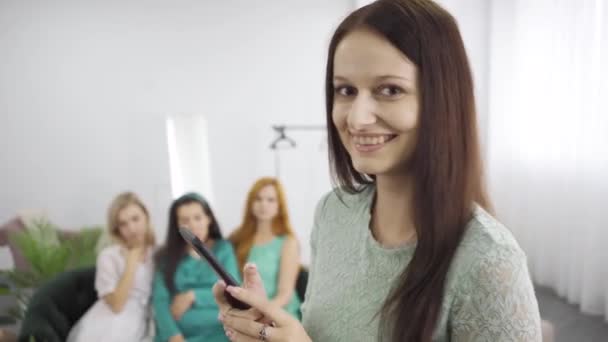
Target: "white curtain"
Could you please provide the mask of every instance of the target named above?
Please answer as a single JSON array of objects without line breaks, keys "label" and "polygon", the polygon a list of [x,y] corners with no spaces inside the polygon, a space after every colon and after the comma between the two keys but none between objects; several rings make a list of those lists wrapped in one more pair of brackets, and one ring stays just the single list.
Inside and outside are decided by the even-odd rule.
[{"label": "white curtain", "polygon": [[490,19],[490,93],[488,142],[487,149],[490,184],[498,215],[515,234],[528,256],[532,275],[536,283],[550,287],[570,302],[578,304],[584,313],[603,315],[608,321],[608,5],[605,0],[499,0],[492,3]]}]

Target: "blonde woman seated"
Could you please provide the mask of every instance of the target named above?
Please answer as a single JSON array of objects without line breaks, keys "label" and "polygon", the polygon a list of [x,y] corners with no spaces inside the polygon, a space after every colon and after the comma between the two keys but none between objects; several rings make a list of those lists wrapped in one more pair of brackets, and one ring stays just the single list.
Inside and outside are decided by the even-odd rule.
[{"label": "blonde woman seated", "polygon": [[149,301],[154,270],[153,259],[154,236],[148,211],[140,199],[134,193],[126,192],[116,197],[110,206],[108,213],[108,229],[115,242],[101,251],[97,259],[95,286],[99,299],[86,313],[74,327],[68,337],[68,342],[121,341],[140,341],[146,338],[149,315]]},{"label": "blonde woman seated", "polygon": [[279,307],[283,307],[296,318],[300,319],[300,306],[301,302],[295,291],[295,286],[300,266],[298,242],[293,232],[289,219],[284,191],[279,181],[273,178],[260,178],[249,191],[242,223],[230,237],[235,247],[240,269],[247,263],[256,265],[270,299]]}]

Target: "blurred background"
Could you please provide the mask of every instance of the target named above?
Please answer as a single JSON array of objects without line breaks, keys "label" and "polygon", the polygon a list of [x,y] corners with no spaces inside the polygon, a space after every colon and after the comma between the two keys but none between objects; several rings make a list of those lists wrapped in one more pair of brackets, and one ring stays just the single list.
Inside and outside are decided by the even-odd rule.
[{"label": "blurred background", "polygon": [[[42,216],[67,234],[105,223],[106,208],[117,193],[129,189],[139,194],[150,209],[159,241],[164,240],[169,202],[186,191],[196,190],[208,198],[226,235],[240,222],[248,188],[260,176],[278,176],[286,188],[291,219],[301,244],[303,263],[309,262],[308,241],[315,203],[330,187],[324,129],[324,79],[326,51],[331,32],[348,12],[371,1],[339,0],[284,0],[68,1],[0,0],[0,222],[6,232],[18,221]],[[531,274],[537,286],[542,316],[552,324],[556,341],[608,341],[608,137],[608,0],[438,0],[458,20],[475,76],[478,117],[489,186],[499,219],[511,229],[528,256]],[[9,270],[18,265],[6,235],[0,251],[0,269]]]}]

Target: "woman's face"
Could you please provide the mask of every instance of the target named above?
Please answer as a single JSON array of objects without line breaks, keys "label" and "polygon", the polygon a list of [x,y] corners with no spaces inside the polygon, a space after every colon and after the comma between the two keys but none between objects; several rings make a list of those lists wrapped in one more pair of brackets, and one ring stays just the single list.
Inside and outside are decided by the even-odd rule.
[{"label": "woman's face", "polygon": [[252,211],[258,222],[263,221],[271,221],[278,215],[279,209],[278,197],[276,189],[273,185],[267,185],[260,190],[257,195],[252,205]]},{"label": "woman's face", "polygon": [[118,234],[129,248],[141,246],[145,244],[149,226],[149,219],[141,207],[135,204],[131,204],[122,209],[118,214]]},{"label": "woman's face", "polygon": [[402,173],[407,170],[416,143],[419,112],[419,96],[417,86],[417,68],[403,53],[381,36],[369,30],[355,30],[345,36],[337,46],[334,58],[334,73],[333,77],[334,97],[332,119],[342,142],[351,157],[354,168],[359,172],[376,176],[385,174]]},{"label": "woman's face", "polygon": [[196,202],[180,205],[176,210],[178,225],[179,227],[183,227],[188,229],[203,242],[206,241],[209,233],[209,227],[211,223],[211,219],[206,215],[201,204]]}]

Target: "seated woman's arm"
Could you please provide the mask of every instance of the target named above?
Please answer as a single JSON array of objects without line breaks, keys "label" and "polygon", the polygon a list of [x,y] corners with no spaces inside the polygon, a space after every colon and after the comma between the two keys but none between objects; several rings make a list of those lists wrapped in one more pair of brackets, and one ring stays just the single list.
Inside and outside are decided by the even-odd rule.
[{"label": "seated woman's arm", "polygon": [[298,274],[300,267],[299,249],[297,241],[294,237],[288,236],[285,240],[281,253],[281,258],[278,283],[278,289],[276,294],[272,301],[272,302],[280,307],[286,306],[290,301],[294,293]]},{"label": "seated woman's arm", "polygon": [[156,325],[156,333],[160,339],[163,341],[178,340],[179,336],[183,338],[178,326],[172,315],[170,307],[171,307],[171,296],[166,286],[162,272],[157,271],[154,278],[152,296],[152,303],[154,311],[154,317]]},{"label": "seated woman's arm", "polygon": [[126,257],[126,263],[124,271],[120,274],[117,268],[117,263],[120,261],[115,258],[125,257],[121,255],[117,255],[107,252],[100,254],[97,261],[96,282],[96,287],[98,292],[98,296],[103,299],[114,313],[121,313],[127,301],[134,282],[135,272],[140,261],[143,255],[143,249],[136,248],[128,251]]}]

